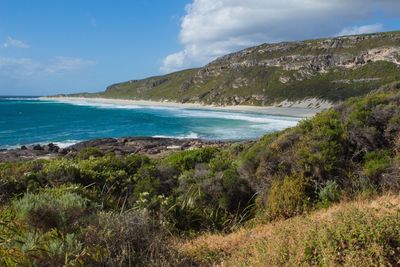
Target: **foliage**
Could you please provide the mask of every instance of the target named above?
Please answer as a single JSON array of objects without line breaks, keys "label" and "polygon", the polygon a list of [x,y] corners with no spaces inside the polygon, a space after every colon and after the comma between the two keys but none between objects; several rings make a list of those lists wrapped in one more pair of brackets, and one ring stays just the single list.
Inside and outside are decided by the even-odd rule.
[{"label": "foliage", "polygon": [[228,235],[214,234],[208,234],[185,242],[181,247],[183,255],[190,258],[199,265],[217,265],[222,263],[228,266],[341,266],[376,266],[380,265],[397,266],[400,255],[399,245],[400,241],[400,230],[399,211],[400,198],[396,196],[384,196],[372,201],[360,201],[353,203],[341,203],[331,208],[303,216],[299,216],[291,219],[244,228]]},{"label": "foliage", "polygon": [[322,187],[318,194],[320,203],[323,207],[327,207],[334,203],[339,201],[340,199],[340,187],[337,183],[336,181],[327,181],[324,187]]},{"label": "foliage", "polygon": [[203,149],[191,150],[176,153],[167,158],[166,161],[167,162],[171,164],[177,169],[181,171],[184,171],[189,170],[194,168],[196,164],[203,163],[208,163],[216,152],[217,152],[217,148],[208,147]]},{"label": "foliage", "polygon": [[[269,201],[273,198],[283,201],[283,197],[279,198],[279,188],[284,187],[285,182],[290,181],[289,177],[295,177],[294,180],[299,179],[298,183],[282,190],[300,196],[304,195],[304,190],[299,185],[302,179],[308,180],[310,185],[306,195],[311,201],[311,206],[316,207],[327,206],[344,198],[364,197],[373,195],[391,188],[398,188],[398,173],[394,171],[396,145],[400,134],[400,128],[396,123],[400,113],[398,106],[400,102],[400,96],[397,83],[382,88],[374,93],[362,98],[353,98],[334,108],[319,114],[313,118],[300,122],[298,126],[280,133],[268,135],[242,153],[239,170],[242,176],[247,178],[251,186],[258,194],[258,202],[261,208],[274,209],[270,205],[276,205],[276,201]],[[286,217],[284,205],[278,206],[277,210],[282,210]],[[298,192],[292,192],[296,187]]]},{"label": "foliage", "polygon": [[[252,249],[260,258],[270,260],[272,265],[337,265],[394,264],[393,257],[398,257],[398,219],[389,207],[382,207],[382,213],[376,214],[372,211],[345,210],[341,215],[333,215],[332,220],[298,217],[290,220],[293,216],[308,214],[321,207],[327,208],[333,204],[356,199],[368,199],[387,192],[398,193],[400,188],[400,108],[399,82],[384,87],[362,98],[353,98],[333,108],[301,122],[298,126],[280,132],[269,134],[254,142],[236,144],[225,147],[209,147],[170,153],[156,159],[141,155],[125,155],[105,154],[95,149],[87,148],[75,155],[46,160],[34,160],[0,163],[0,265],[76,266],[83,265],[173,265],[198,263],[198,257],[181,255],[171,241],[182,237],[189,238],[205,232],[214,233],[235,234],[244,225],[256,225],[262,223],[300,222],[270,230],[277,237],[265,245],[261,240]],[[205,260],[213,262],[223,250],[201,251]],[[311,225],[323,225],[321,231]],[[298,225],[305,225],[304,232]]]},{"label": "foliage", "polygon": [[20,199],[14,201],[11,208],[14,210],[17,219],[30,225],[33,227],[46,231],[54,228],[58,229],[64,233],[70,232],[75,230],[79,224],[80,219],[83,215],[87,216],[91,213],[91,209],[89,205],[89,201],[73,191],[73,188],[63,187],[55,189],[47,189],[37,194],[27,193]]},{"label": "foliage", "polygon": [[154,265],[158,265],[167,260],[165,257],[169,256],[165,246],[166,242],[167,233],[153,222],[147,213],[143,211],[130,211],[119,214],[111,213],[99,213],[95,222],[85,229],[84,242],[93,250],[97,250],[101,252],[97,260],[97,264],[109,266],[120,266]]},{"label": "foliage", "polygon": [[381,173],[390,166],[391,160],[390,153],[387,149],[382,151],[374,151],[370,152],[365,155],[364,172],[368,177],[374,177]]},{"label": "foliage", "polygon": [[281,181],[277,180],[273,182],[270,191],[268,195],[268,209],[269,215],[273,218],[286,218],[294,216],[302,213],[307,210],[310,206],[312,201],[312,195],[310,195],[310,190],[312,193],[312,188],[310,182],[310,180],[303,176],[299,177],[291,176],[287,176]]},{"label": "foliage", "polygon": [[79,151],[79,152],[77,157],[81,159],[89,159],[91,157],[99,157],[104,156],[104,153],[100,150],[96,148],[92,147],[86,147]]}]

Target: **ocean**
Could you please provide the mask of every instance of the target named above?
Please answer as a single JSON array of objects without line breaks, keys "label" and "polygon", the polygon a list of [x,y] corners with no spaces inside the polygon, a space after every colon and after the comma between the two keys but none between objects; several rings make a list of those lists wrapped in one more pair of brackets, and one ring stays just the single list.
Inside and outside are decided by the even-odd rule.
[{"label": "ocean", "polygon": [[61,147],[65,147],[81,141],[98,138],[109,137],[141,136],[187,138],[197,138],[217,140],[238,140],[255,139],[269,132],[280,130],[296,125],[302,118],[261,114],[248,112],[237,112],[175,107],[156,107],[133,105],[101,104],[84,101],[74,102],[66,102],[42,100],[36,97],[0,97],[0,148],[14,148],[22,145],[56,143]]}]

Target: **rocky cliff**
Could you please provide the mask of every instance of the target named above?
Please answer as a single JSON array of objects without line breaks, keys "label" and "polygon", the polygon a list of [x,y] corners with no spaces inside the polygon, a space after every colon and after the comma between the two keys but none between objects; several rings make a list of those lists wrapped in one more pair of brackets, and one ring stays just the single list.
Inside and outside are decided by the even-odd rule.
[{"label": "rocky cliff", "polygon": [[142,80],[133,80],[109,86],[100,96],[106,97],[140,99],[164,101],[193,102],[218,105],[236,105],[240,104],[267,105],[315,99],[334,102],[353,96],[362,95],[379,86],[393,81],[400,80],[400,32],[381,33],[294,42],[288,42],[273,44],[263,44],[221,57],[199,69],[191,69]]}]

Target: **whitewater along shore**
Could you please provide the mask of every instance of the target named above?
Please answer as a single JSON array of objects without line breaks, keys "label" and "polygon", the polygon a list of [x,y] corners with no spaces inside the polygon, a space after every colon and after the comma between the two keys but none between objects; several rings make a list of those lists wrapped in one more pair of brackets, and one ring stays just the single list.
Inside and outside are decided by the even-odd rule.
[{"label": "whitewater along shore", "polygon": [[[24,146],[14,149],[0,149],[0,162],[9,161],[18,161],[40,159],[47,159],[61,157],[72,157],[78,154],[82,149],[89,148],[95,148],[105,154],[109,153],[113,153],[117,155],[142,154],[152,157],[161,157],[168,153],[175,151],[189,150],[204,147],[208,147],[212,146],[217,147],[223,147],[233,143],[229,141],[211,141],[196,139],[155,138],[151,137],[127,137],[123,138],[105,138],[97,139],[81,142],[65,148],[61,148],[56,144],[52,143],[45,145],[38,144],[34,145]],[[235,141],[235,143],[248,143],[254,141]]]},{"label": "whitewater along shore", "polygon": [[197,103],[181,103],[166,101],[161,102],[155,101],[122,99],[100,98],[78,97],[56,96],[49,97],[41,97],[40,100],[56,101],[70,103],[76,103],[80,102],[102,104],[123,105],[130,106],[128,105],[161,107],[181,108],[192,109],[203,109],[221,111],[248,112],[270,115],[276,115],[298,117],[302,117],[304,118],[311,117],[320,112],[328,108],[333,107],[331,103],[314,98],[306,99],[302,101],[293,102],[289,101],[284,101],[273,106],[250,106],[246,105],[226,106],[217,106],[205,105]]},{"label": "whitewater along shore", "polygon": [[[46,159],[67,156],[67,157],[76,155],[83,149],[87,147],[97,148],[104,153],[114,153],[118,155],[137,154],[145,154],[152,157],[160,157],[172,151],[193,149],[210,146],[216,146],[221,147],[234,143],[245,143],[254,141],[218,141],[195,139],[163,138],[148,137],[124,137],[120,138],[103,138],[85,141],[64,148],[54,143],[29,145],[11,149],[0,149],[0,162],[5,161],[16,161],[38,159]],[[274,106],[247,106],[243,105],[231,106],[212,106],[195,103],[188,103],[165,102],[137,100],[114,99],[104,98],[67,97],[41,97],[40,100],[51,101],[57,101],[67,103],[85,103],[120,105],[126,105],[180,108],[191,109],[202,109],[219,111],[248,112],[269,115],[277,115],[307,118],[332,106],[329,102],[321,101],[317,99],[307,99],[303,101],[294,102],[284,101]]]}]

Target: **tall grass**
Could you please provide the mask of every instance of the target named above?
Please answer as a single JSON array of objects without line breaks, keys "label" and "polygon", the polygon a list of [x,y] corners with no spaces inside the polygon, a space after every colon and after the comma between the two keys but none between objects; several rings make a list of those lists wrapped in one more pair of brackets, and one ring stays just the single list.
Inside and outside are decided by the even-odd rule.
[{"label": "tall grass", "polygon": [[307,216],[301,216],[264,225],[257,225],[251,228],[243,228],[229,235],[209,234],[199,237],[180,246],[183,255],[191,258],[199,264],[209,265],[238,266],[398,266],[400,258],[400,197],[391,195],[382,197],[371,201],[366,200],[349,203],[342,203],[325,210],[315,212]]}]

